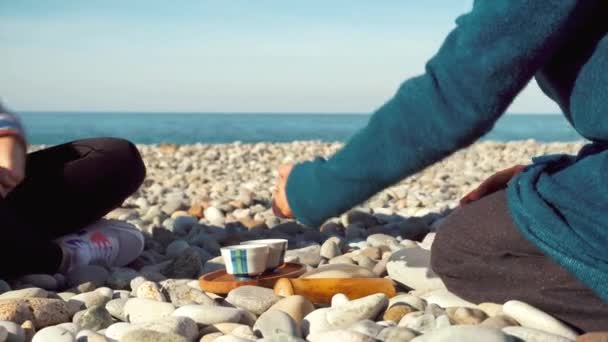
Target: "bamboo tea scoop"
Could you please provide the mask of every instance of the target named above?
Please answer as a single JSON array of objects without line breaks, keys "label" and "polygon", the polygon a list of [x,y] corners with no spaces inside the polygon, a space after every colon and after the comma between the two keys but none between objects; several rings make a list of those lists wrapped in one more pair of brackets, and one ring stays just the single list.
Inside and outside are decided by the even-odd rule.
[{"label": "bamboo tea scoop", "polygon": [[281,278],[276,283],[274,287],[274,293],[281,296],[302,295],[314,303],[319,304],[330,304],[333,296],[338,293],[342,293],[352,300],[364,297],[372,294],[381,293],[386,294],[389,298],[395,296],[396,292],[394,284],[391,279],[379,278],[314,278],[306,279],[296,278],[292,279],[286,278]]}]

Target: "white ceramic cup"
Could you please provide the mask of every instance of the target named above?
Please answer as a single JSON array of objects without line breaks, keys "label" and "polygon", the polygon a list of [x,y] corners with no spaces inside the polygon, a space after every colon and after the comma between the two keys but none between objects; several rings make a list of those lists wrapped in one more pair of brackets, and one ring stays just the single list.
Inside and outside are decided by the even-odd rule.
[{"label": "white ceramic cup", "polygon": [[288,244],[288,240],[284,239],[261,239],[259,240],[252,240],[241,242],[241,245],[266,245],[269,249],[269,253],[267,262],[266,266],[266,270],[273,270],[280,266],[284,263],[284,259]]},{"label": "white ceramic cup", "polygon": [[250,244],[246,245],[235,245],[223,247],[221,249],[221,254],[225,262],[227,273],[240,277],[249,277],[258,275],[262,273],[266,270],[267,261],[269,256],[269,247],[261,244]]}]

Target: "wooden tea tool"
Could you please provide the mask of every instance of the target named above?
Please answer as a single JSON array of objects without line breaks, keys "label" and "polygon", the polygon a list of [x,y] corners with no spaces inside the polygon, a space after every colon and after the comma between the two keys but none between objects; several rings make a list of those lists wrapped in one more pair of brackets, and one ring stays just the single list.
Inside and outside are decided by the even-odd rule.
[{"label": "wooden tea tool", "polygon": [[333,296],[338,293],[342,293],[350,299],[355,299],[378,293],[383,293],[390,297],[395,296],[396,292],[394,284],[391,279],[379,278],[314,278],[306,279],[294,278],[296,279],[281,278],[276,283],[274,287],[274,293],[281,296],[302,295],[314,303],[319,304],[330,304]]}]

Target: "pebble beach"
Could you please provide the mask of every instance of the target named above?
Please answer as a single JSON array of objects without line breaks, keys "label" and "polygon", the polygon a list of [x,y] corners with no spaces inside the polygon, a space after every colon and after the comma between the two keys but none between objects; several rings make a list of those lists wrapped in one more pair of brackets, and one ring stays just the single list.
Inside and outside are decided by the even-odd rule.
[{"label": "pebble beach", "polygon": [[[272,341],[277,342],[306,341],[489,341],[583,341],[573,329],[547,314],[523,302],[512,300],[505,303],[471,303],[450,293],[429,267],[431,245],[444,217],[457,206],[459,199],[497,171],[518,164],[530,163],[532,157],[555,153],[576,154],[585,142],[559,143],[539,143],[531,140],[504,143],[487,141],[475,144],[381,192],[366,202],[339,217],[332,218],[319,227],[306,227],[292,220],[276,218],[272,213],[271,200],[279,165],[307,160],[317,156],[330,156],[342,146],[338,143],[307,142],[203,145],[137,145],[147,166],[147,176],[142,187],[120,207],[108,214],[106,218],[127,221],[142,231],[146,237],[145,251],[127,267],[83,266],[64,274],[34,274],[15,279],[0,279],[0,342],[92,341],[99,342],[195,341],[208,342]],[[202,291],[197,280],[200,275],[225,268],[219,248],[246,240],[281,237],[290,241],[285,260],[306,265],[305,278],[390,278],[397,287],[398,295],[389,299],[385,294],[373,294],[357,300],[337,293],[329,305],[316,304],[299,295],[283,297],[264,287],[242,286],[223,296]]]}]

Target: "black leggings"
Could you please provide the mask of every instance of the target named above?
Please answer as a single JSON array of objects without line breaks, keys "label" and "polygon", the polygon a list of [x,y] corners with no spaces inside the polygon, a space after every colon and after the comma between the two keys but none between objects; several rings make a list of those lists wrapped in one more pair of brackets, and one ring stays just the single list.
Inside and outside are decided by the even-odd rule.
[{"label": "black leggings", "polygon": [[138,189],[145,176],[145,167],[140,155],[135,146],[126,140],[111,138],[99,138],[78,141],[52,147],[28,154],[25,180],[4,199],[0,199],[0,276],[12,276],[35,273],[56,273],[61,262],[62,252],[52,239],[74,232],[99,219],[113,209],[121,205],[124,200]]}]

